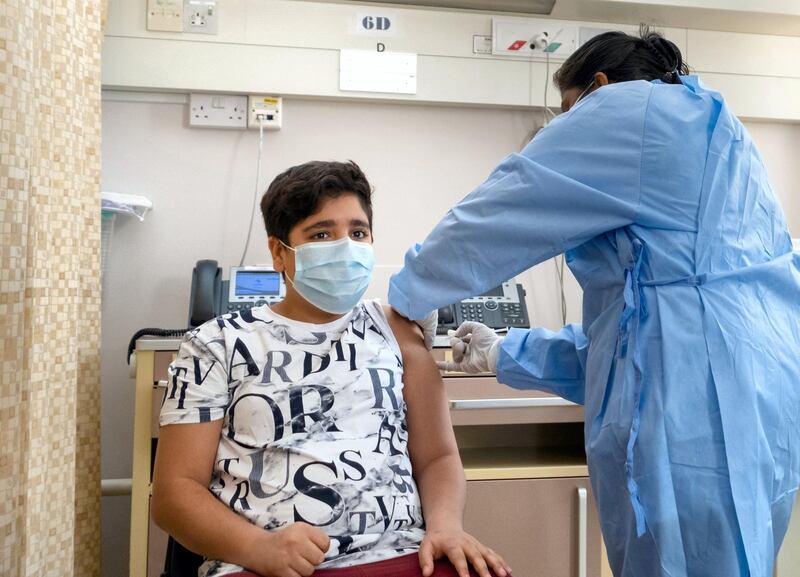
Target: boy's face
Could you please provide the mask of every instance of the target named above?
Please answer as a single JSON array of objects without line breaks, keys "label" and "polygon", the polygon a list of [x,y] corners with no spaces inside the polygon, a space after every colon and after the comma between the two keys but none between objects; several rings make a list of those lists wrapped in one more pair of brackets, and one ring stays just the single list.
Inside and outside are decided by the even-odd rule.
[{"label": "boy's face", "polygon": [[[324,199],[320,204],[317,211],[295,225],[289,232],[289,246],[294,248],[307,243],[333,241],[348,238],[358,242],[372,243],[368,217],[355,194],[343,193],[337,197]],[[269,248],[272,255],[274,269],[287,275],[291,280],[295,277],[295,253],[284,247],[276,237],[269,237]],[[287,283],[287,290],[293,290],[290,283]]]}]

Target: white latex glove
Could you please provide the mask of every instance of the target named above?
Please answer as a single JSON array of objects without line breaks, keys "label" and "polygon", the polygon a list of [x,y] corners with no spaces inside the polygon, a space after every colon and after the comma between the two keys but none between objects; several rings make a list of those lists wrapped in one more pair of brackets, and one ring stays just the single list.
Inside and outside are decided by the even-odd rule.
[{"label": "white latex glove", "polygon": [[436,309],[431,313],[422,319],[419,319],[414,322],[419,326],[423,333],[425,346],[429,351],[433,349],[434,341],[437,333],[438,319],[438,310]]},{"label": "white latex glove", "polygon": [[442,370],[473,374],[490,372],[495,374],[501,339],[494,330],[481,323],[468,321],[461,324],[457,330],[448,332],[453,356],[453,362],[441,361],[437,362],[437,366]]}]

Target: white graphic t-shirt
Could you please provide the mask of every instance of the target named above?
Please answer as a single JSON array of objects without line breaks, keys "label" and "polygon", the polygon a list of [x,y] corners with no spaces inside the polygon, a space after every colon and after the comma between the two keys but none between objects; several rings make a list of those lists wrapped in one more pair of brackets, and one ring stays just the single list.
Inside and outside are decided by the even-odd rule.
[{"label": "white graphic t-shirt", "polygon": [[[170,381],[160,419],[161,425],[224,420],[210,487],[217,498],[258,526],[273,531],[301,521],[320,528],[331,537],[331,546],[321,567],[341,567],[379,561],[416,551],[424,536],[424,521],[408,454],[401,355],[379,301],[364,301],[337,321],[321,325],[292,321],[264,306],[219,317],[185,334],[177,358],[169,368]],[[200,577],[214,577],[242,570],[236,565],[210,560],[201,567]]]}]

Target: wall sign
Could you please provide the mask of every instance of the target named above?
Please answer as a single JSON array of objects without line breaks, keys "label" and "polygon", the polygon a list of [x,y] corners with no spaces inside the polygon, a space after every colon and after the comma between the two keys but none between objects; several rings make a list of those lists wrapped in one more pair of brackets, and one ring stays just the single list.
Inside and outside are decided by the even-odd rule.
[{"label": "wall sign", "polygon": [[356,14],[355,29],[355,33],[359,35],[387,37],[397,35],[398,19],[396,13],[376,12],[360,12]]}]

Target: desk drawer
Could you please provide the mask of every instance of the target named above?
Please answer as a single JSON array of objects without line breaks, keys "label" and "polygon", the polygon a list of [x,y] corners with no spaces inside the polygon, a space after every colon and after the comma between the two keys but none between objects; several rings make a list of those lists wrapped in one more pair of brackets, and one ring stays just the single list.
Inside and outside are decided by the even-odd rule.
[{"label": "desk drawer", "polygon": [[583,408],[563,399],[543,392],[528,390],[518,390],[501,384],[492,376],[445,376],[444,380],[447,396],[450,403],[451,418],[454,425],[477,425],[533,423],[583,422]]}]

